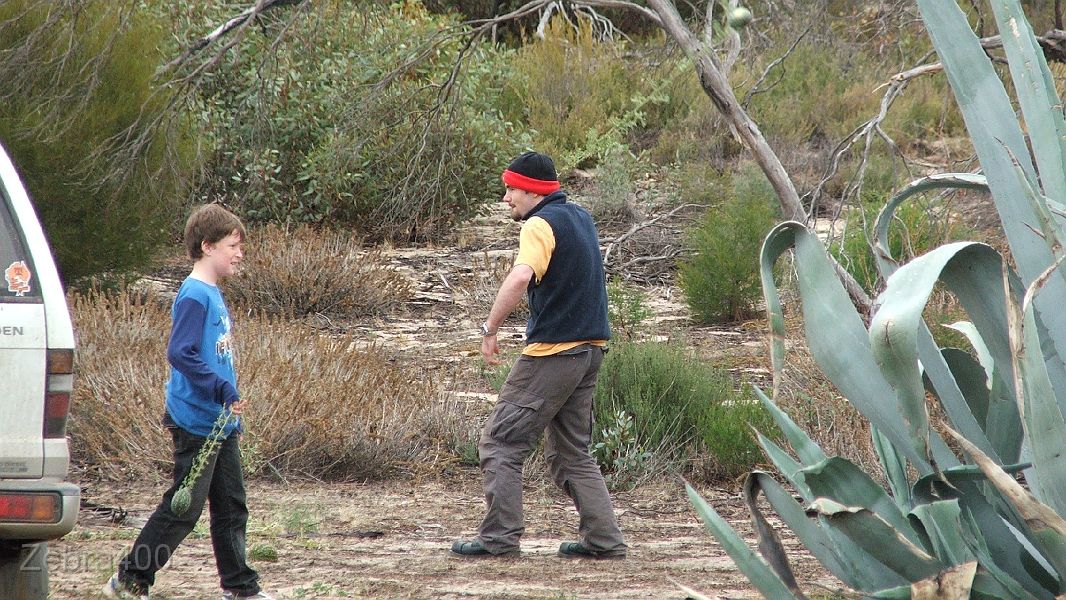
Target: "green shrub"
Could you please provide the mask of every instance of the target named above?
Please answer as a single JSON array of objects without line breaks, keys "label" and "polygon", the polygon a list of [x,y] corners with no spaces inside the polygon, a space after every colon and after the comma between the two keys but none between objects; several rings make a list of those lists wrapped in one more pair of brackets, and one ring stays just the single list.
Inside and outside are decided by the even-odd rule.
[{"label": "green shrub", "polygon": [[[652,459],[669,462],[682,471],[707,479],[730,478],[748,470],[760,460],[761,452],[751,434],[751,425],[764,432],[772,430],[770,417],[748,389],[737,391],[728,373],[709,365],[678,346],[660,343],[614,344],[601,367],[594,405],[596,427],[593,438],[593,447],[601,443],[612,450],[599,456],[632,461],[639,468],[645,468]],[[619,461],[610,460],[600,465],[616,478]]]},{"label": "green shrub", "polygon": [[553,155],[559,172],[564,174],[579,165],[595,164],[620,148],[628,150],[627,136],[644,125],[646,110],[669,99],[651,83],[659,80],[649,76],[648,70],[638,63],[625,58],[623,43],[610,44],[598,41],[585,20],[575,29],[564,19],[556,17],[548,26],[545,37],[520,49],[512,60],[512,74],[505,87],[501,107],[510,120],[526,123],[534,131],[533,144]]},{"label": "green shrub", "polygon": [[475,45],[448,98],[441,95],[441,84],[450,77],[461,42],[445,43],[423,61],[378,85],[443,28],[455,25],[454,17],[432,16],[414,2],[389,5],[330,3],[320,8],[317,17],[297,20],[286,40],[275,48],[272,35],[252,39],[247,60],[224,65],[204,90],[209,119],[217,129],[218,147],[203,195],[224,197],[251,220],[351,224],[366,236],[402,240],[436,238],[451,232],[451,226],[481,211],[486,202],[498,198],[501,166],[529,142],[512,124],[501,119],[493,104],[500,90],[503,54]]},{"label": "green shrub", "polygon": [[608,306],[608,315],[613,337],[617,339],[621,337],[625,341],[631,341],[640,333],[644,322],[655,314],[647,307],[645,293],[634,285],[628,284],[617,278],[612,280],[607,284]]},{"label": "green shrub", "polygon": [[654,473],[652,466],[656,457],[653,453],[646,450],[637,439],[634,429],[633,418],[622,409],[613,414],[613,419],[599,428],[599,441],[593,444],[589,451],[606,472],[604,476],[608,488],[614,490],[633,488],[645,477]]},{"label": "green shrub", "polygon": [[[112,165],[110,152],[94,154],[141,119],[131,134],[142,134],[148,122],[164,114],[164,99],[153,95],[152,78],[162,58],[159,48],[169,35],[141,9],[130,8],[123,3],[89,2],[58,6],[48,3],[14,0],[0,4],[0,75],[10,96],[0,100],[0,138],[8,149],[25,182],[51,244],[64,280],[70,283],[87,276],[128,271],[145,264],[154,250],[169,239],[171,224],[190,183],[195,165],[195,144],[189,120],[181,117],[153,133],[144,159],[128,165]],[[126,178],[108,178],[117,167],[129,169]],[[20,49],[32,57],[32,66],[20,61]]]},{"label": "green shrub", "polygon": [[637,214],[633,202],[636,190],[635,182],[640,166],[640,160],[623,146],[617,146],[607,152],[597,171],[596,178],[596,186],[598,194],[589,198],[587,204],[590,213],[598,224],[613,223],[627,223],[635,220]]},{"label": "green shrub", "polygon": [[244,259],[237,275],[224,281],[227,299],[232,303],[278,315],[299,316],[314,314],[352,316],[378,315],[393,312],[411,297],[411,282],[389,265],[379,251],[361,249],[359,240],[344,232],[314,229],[306,224],[287,230],[273,224],[250,231]]},{"label": "green shrub", "polygon": [[682,195],[685,200],[710,197],[717,201],[706,213],[702,221],[689,232],[688,243],[692,255],[680,263],[679,282],[695,320],[705,323],[743,319],[753,314],[756,302],[761,298],[758,257],[763,237],[776,220],[776,201],[772,188],[754,165],[746,165],[731,178],[724,178],[701,189],[690,192],[683,186]]}]

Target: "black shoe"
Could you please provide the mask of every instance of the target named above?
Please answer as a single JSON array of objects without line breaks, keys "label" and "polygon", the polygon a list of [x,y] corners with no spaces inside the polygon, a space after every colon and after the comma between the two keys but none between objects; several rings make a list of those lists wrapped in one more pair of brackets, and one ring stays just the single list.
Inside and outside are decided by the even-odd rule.
[{"label": "black shoe", "polygon": [[565,558],[585,558],[601,560],[621,560],[626,558],[625,551],[610,553],[598,553],[593,551],[579,542],[563,542],[560,546],[558,552],[558,556]]},{"label": "black shoe", "polygon": [[454,542],[451,548],[452,553],[465,557],[516,557],[520,555],[520,550],[509,551],[497,554],[494,554],[484,547],[481,541],[478,540],[468,541],[459,540]]}]

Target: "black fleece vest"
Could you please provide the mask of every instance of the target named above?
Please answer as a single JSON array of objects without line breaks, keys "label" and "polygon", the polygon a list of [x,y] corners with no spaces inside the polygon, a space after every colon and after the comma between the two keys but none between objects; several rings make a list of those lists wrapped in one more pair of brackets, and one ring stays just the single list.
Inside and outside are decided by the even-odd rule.
[{"label": "black fleece vest", "polygon": [[565,194],[561,191],[550,194],[525,217],[537,216],[545,220],[551,227],[555,240],[555,247],[547,269],[539,284],[531,280],[527,290],[530,313],[526,332],[527,344],[536,342],[551,343],[609,339],[605,277],[596,228],[589,213],[577,205],[567,202]]}]

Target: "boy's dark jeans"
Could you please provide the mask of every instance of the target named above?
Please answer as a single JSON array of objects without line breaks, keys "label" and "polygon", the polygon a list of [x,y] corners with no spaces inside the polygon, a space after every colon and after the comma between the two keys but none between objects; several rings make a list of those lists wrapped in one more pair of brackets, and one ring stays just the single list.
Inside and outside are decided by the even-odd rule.
[{"label": "boy's dark jeans", "polygon": [[246,529],[248,516],[237,435],[233,434],[223,441],[215,455],[206,465],[192,492],[191,505],[184,515],[178,516],[171,511],[171,499],[190,470],[193,462],[205,440],[174,425],[167,415],[164,420],[174,439],[174,481],[140,533],[130,553],[119,563],[119,580],[150,586],[154,584],[156,572],[168,562],[174,550],[193,529],[203,510],[205,501],[209,502],[211,538],[221,587],[238,595],[253,595],[259,592],[258,575],[246,562]]}]

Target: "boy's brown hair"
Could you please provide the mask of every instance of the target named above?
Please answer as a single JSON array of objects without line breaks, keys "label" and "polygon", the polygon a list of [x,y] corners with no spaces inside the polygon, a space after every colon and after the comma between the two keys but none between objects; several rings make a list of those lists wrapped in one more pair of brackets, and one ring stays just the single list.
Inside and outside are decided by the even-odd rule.
[{"label": "boy's brown hair", "polygon": [[243,240],[246,236],[246,230],[238,217],[218,204],[207,204],[197,209],[191,214],[186,223],[184,233],[184,240],[189,257],[194,260],[199,260],[203,255],[202,242],[216,243],[236,231]]}]

